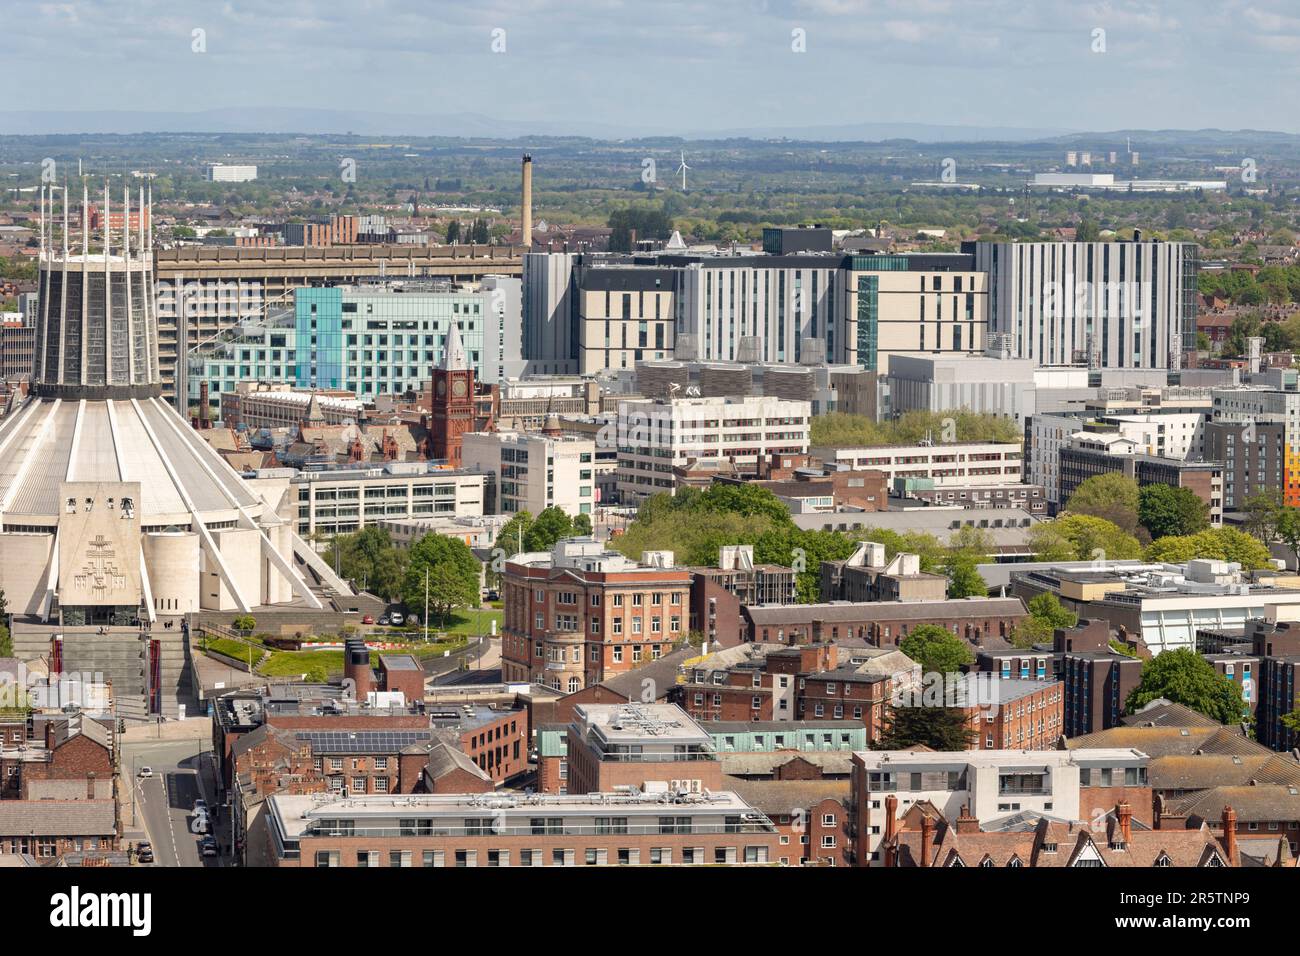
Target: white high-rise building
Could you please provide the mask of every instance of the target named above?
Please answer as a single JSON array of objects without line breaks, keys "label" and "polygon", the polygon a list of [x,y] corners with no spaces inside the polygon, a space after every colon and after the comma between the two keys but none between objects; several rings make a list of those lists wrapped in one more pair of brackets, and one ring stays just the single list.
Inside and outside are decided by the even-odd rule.
[{"label": "white high-rise building", "polygon": [[257,179],[257,165],[229,165],[217,163],[207,166],[207,180],[214,182],[230,182],[235,183],[253,181]]},{"label": "white high-rise building", "polygon": [[1198,257],[1195,243],[1131,242],[975,242],[975,268],[988,273],[990,332],[1007,334],[1014,357],[1032,359],[1039,366],[1085,364],[1092,368],[1181,369],[1183,352],[1195,349]]},{"label": "white high-rise building", "polygon": [[673,468],[694,462],[729,461],[744,471],[753,473],[759,460],[775,453],[805,454],[809,446],[811,403],[751,396],[742,398],[692,398],[620,402],[618,420],[618,490],[622,503],[633,503],[655,493],[674,492]]}]

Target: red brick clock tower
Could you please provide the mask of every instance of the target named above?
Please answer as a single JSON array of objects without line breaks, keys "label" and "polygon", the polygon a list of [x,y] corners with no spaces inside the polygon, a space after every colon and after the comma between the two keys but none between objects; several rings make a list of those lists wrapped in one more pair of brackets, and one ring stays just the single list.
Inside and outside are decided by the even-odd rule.
[{"label": "red brick clock tower", "polygon": [[457,325],[453,319],[446,341],[442,366],[433,370],[431,394],[431,451],[434,459],[444,459],[454,467],[460,467],[462,460],[462,434],[473,430],[475,421],[474,374],[461,340]]}]

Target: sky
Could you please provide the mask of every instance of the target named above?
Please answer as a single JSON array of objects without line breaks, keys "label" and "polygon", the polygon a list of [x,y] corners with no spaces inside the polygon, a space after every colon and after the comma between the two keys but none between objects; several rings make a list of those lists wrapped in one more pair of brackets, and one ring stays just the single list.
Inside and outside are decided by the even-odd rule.
[{"label": "sky", "polygon": [[427,115],[468,113],[562,125],[604,124],[621,135],[687,134],[717,129],[825,127],[873,121],[1069,130],[1248,128],[1300,132],[1295,90],[1300,76],[1300,3],[1295,0],[1104,0],[460,0],[201,0],[113,0],[77,3],[0,0],[6,110],[77,111],[197,111],[221,109],[306,108]]}]

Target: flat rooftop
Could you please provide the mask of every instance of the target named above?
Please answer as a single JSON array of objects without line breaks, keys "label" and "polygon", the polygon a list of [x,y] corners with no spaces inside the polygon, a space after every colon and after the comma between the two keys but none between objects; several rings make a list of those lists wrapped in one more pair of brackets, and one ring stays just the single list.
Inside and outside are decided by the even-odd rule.
[{"label": "flat rooftop", "polygon": [[676,704],[638,703],[621,704],[577,705],[574,710],[576,722],[608,744],[624,746],[643,744],[660,744],[664,742],[711,745],[711,736]]},{"label": "flat rooftop", "polygon": [[[552,815],[581,818],[612,815],[652,818],[655,833],[659,816],[667,812],[679,815],[689,812],[711,815],[754,815],[754,824],[772,827],[766,817],[732,791],[710,791],[678,797],[667,793],[599,793],[579,795],[552,795],[507,793],[371,795],[331,799],[316,795],[275,794],[268,798],[268,806],[283,837],[296,840],[320,821],[348,820],[358,833],[397,825],[397,820],[444,818],[461,827],[466,817],[505,816],[505,823],[492,831],[509,833],[514,826],[526,827],[521,832],[530,833],[529,816],[543,810]],[[512,817],[523,821],[519,824],[510,823]]]},{"label": "flat rooftop", "polygon": [[854,751],[854,758],[869,768],[888,768],[894,766],[912,768],[929,766],[947,768],[954,766],[996,767],[1007,765],[1022,766],[1026,765],[1061,766],[1083,763],[1120,765],[1136,761],[1145,762],[1149,759],[1147,754],[1134,748],[1081,748],[1073,750],[992,750],[949,752],[923,751]]}]

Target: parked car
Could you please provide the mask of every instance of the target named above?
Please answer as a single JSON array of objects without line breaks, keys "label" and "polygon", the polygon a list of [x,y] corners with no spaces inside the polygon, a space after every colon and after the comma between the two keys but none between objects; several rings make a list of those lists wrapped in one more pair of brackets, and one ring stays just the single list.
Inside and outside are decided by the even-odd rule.
[{"label": "parked car", "polygon": [[214,857],[218,855],[218,850],[216,842],[214,838],[210,836],[205,836],[200,842],[200,850],[203,857]]},{"label": "parked car", "polygon": [[141,863],[154,863],[154,855],[150,841],[140,841],[137,845],[137,860]]},{"label": "parked car", "polygon": [[390,624],[394,626],[400,626],[404,621],[404,616],[400,613],[393,612],[390,616]]},{"label": "parked car", "polygon": [[498,591],[494,590],[490,590],[487,594],[486,599],[489,601],[496,601],[500,600],[500,596]]},{"label": "parked car", "polygon": [[144,766],[139,769],[138,773],[138,777],[144,779],[153,777],[154,775],[152,768],[148,766]]},{"label": "parked car", "polygon": [[375,621],[374,617],[370,615],[364,615],[360,622],[364,625],[374,625]]},{"label": "parked car", "polygon": [[388,626],[390,622],[390,617],[386,614],[379,618],[378,624],[382,626]]}]

